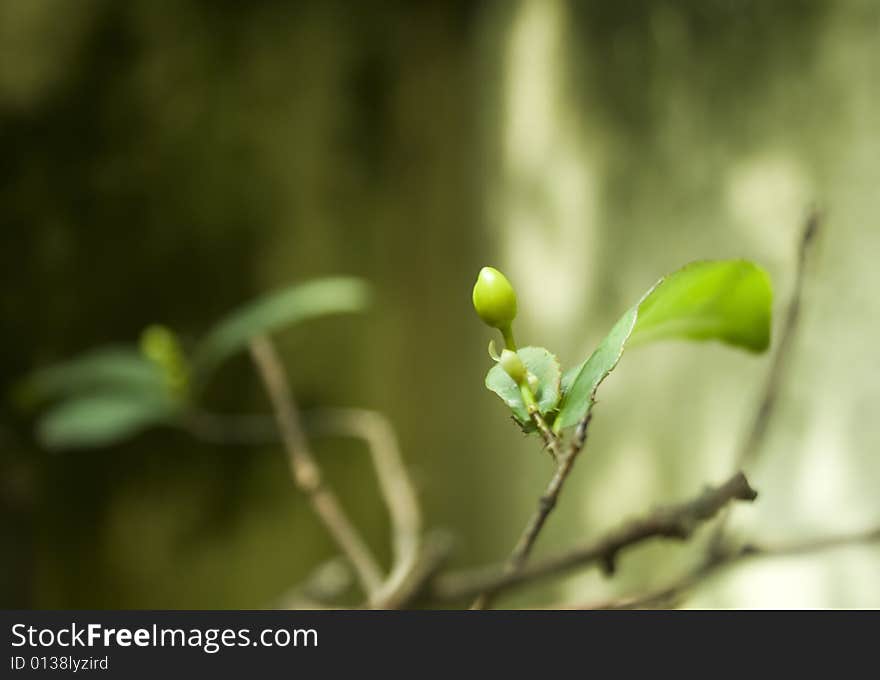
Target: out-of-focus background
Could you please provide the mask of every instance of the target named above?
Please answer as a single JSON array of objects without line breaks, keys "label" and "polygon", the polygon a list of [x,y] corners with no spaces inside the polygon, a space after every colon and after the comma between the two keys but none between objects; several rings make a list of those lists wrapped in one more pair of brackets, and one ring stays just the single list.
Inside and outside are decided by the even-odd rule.
[{"label": "out-of-focus background", "polygon": [[[568,366],[583,359],[625,309],[662,274],[696,258],[750,257],[768,268],[776,289],[776,330],[793,283],[797,235],[811,203],[828,216],[807,270],[802,323],[769,437],[748,473],[761,498],[731,515],[734,531],[757,540],[783,541],[855,530],[880,523],[880,396],[878,270],[880,243],[880,6],[874,0],[769,2],[753,0],[413,2],[270,2],[1,0],[0,5],[0,378],[0,595],[4,607],[251,608],[269,606],[336,551],[289,478],[279,446],[218,446],[171,429],[155,429],[110,449],[46,451],[33,436],[34,417],[9,396],[18,380],[35,369],[109,343],[134,342],[148,323],[166,323],[186,341],[205,331],[220,315],[260,293],[316,276],[361,275],[375,287],[374,305],[364,314],[317,320],[276,336],[302,406],[360,406],[383,411],[393,423],[423,500],[427,525],[446,528],[457,538],[454,566],[492,563],[507,555],[551,472],[547,458],[513,426],[502,403],[483,388],[489,333],[470,309],[470,288],[481,265],[493,264],[507,273],[520,293],[519,340],[553,348]],[[713,344],[670,343],[630,352],[603,389],[588,446],[538,547],[539,554],[563,547],[663,502],[682,500],[727,476],[759,397],[769,360]],[[699,607],[880,607],[880,548],[876,544],[744,564],[708,580],[683,603]],[[698,558],[703,532],[694,545],[653,544],[625,556],[610,581],[593,571],[518,592],[504,606],[594,600],[666,583]],[[362,444],[322,438],[314,448],[344,504],[382,556],[388,553],[389,529]],[[223,366],[204,399],[215,413],[258,413],[269,409],[246,355]]]}]

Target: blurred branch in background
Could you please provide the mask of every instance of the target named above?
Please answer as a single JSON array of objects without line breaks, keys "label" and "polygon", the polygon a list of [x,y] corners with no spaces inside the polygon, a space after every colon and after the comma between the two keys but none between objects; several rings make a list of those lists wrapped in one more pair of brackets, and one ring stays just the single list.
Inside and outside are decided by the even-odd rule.
[{"label": "blurred branch in background", "polygon": [[[769,424],[774,414],[779,392],[787,374],[793,342],[799,325],[806,266],[810,247],[814,243],[820,228],[822,216],[818,208],[812,208],[804,223],[798,245],[795,279],[783,322],[778,345],[772,359],[761,399],[752,419],[750,427],[736,458],[735,464],[737,468],[747,466],[753,462],[765,439]],[[724,513],[717,524],[707,547],[706,563],[714,561],[724,539],[729,514]]]},{"label": "blurred branch in background", "polygon": [[776,406],[779,392],[787,374],[793,342],[799,326],[806,266],[810,247],[814,243],[820,229],[822,216],[818,209],[813,209],[807,216],[799,239],[795,279],[783,322],[779,341],[767,377],[763,395],[747,436],[744,441],[736,462],[737,466],[749,465],[758,452],[765,438],[768,426]]},{"label": "blurred branch in background", "polygon": [[562,609],[627,609],[650,608],[670,608],[678,606],[692,589],[706,581],[720,571],[746,561],[761,558],[780,558],[784,557],[810,555],[842,547],[880,543],[880,525],[868,530],[777,545],[764,545],[753,543],[747,543],[738,548],[727,550],[722,548],[713,561],[706,562],[668,586],[642,594],[575,606],[562,604],[549,608]]},{"label": "blurred branch in background", "polygon": [[397,600],[419,562],[422,540],[421,513],[416,493],[400,453],[395,432],[385,417],[376,412],[360,409],[322,409],[312,414],[309,421],[310,429],[317,434],[345,436],[359,438],[367,443],[374,465],[382,498],[387,507],[391,521],[392,535],[393,567],[373,598],[374,604],[381,607],[391,607]]},{"label": "blurred branch in background", "polygon": [[301,426],[297,410],[289,388],[283,366],[270,340],[263,336],[256,336],[250,343],[251,355],[272,403],[279,429],[287,454],[292,477],[296,485],[308,496],[313,508],[343,552],[354,566],[366,594],[370,600],[379,590],[382,583],[381,569],[370,550],[346,515],[334,493],[324,483],[320,469],[315,460]]},{"label": "blurred branch in background", "polygon": [[[251,354],[274,405],[278,428],[288,454],[293,478],[298,487],[308,495],[315,510],[357,572],[370,606],[378,608],[394,608],[414,587],[413,576],[425,569],[422,557],[421,513],[416,493],[400,454],[396,436],[388,421],[378,413],[361,409],[323,409],[311,415],[310,428],[318,434],[348,436],[362,439],[368,444],[382,497],[391,518],[393,562],[389,574],[385,578],[369,549],[322,478],[321,472],[310,450],[295,403],[292,398],[282,364],[270,341],[261,335],[251,340]],[[431,549],[429,562],[433,565],[437,557]]]}]

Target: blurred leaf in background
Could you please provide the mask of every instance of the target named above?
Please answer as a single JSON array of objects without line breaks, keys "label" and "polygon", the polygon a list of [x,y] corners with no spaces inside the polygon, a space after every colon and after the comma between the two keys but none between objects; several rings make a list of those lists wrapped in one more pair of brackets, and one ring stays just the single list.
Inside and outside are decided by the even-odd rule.
[{"label": "blurred leaf in background", "polygon": [[368,305],[370,297],[368,285],[359,279],[342,277],[317,280],[268,294],[234,311],[224,318],[200,341],[193,354],[193,366],[200,380],[206,380],[211,371],[233,354],[246,348],[250,339],[256,335],[270,334],[285,327],[321,316],[362,311]]},{"label": "blurred leaf in background", "polygon": [[16,391],[17,400],[24,406],[33,405],[55,399],[103,391],[108,391],[157,396],[165,392],[162,374],[158,366],[135,348],[121,346],[94,350],[74,359],[39,369],[21,382]]},{"label": "blurred leaf in background", "polygon": [[73,397],[53,408],[39,420],[37,435],[40,442],[49,449],[94,448],[116,444],[150,427],[172,423],[179,410],[169,399],[151,399],[142,395],[127,393],[107,393],[89,397]]},{"label": "blurred leaf in background", "polygon": [[19,402],[25,405],[60,399],[60,403],[47,410],[37,421],[37,439],[49,449],[102,447],[117,444],[151,426],[183,424],[180,420],[187,410],[196,406],[186,389],[190,362],[202,383],[222,361],[247,348],[249,340],[256,335],[269,334],[320,316],[364,310],[369,300],[369,288],[365,282],[354,278],[328,278],[298,284],[260,297],[238,308],[223,319],[197,345],[192,362],[185,357],[173,332],[163,326],[151,325],[142,334],[140,350],[122,347],[97,350],[60,364],[39,369],[21,383],[17,391]]}]

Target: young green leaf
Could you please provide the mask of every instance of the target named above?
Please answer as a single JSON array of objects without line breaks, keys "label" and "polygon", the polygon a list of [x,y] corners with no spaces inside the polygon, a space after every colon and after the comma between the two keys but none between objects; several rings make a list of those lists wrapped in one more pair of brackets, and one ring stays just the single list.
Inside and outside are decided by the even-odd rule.
[{"label": "young green leaf", "polygon": [[744,260],[704,261],[691,263],[660,281],[639,305],[637,321],[629,343],[639,343],[668,338],[682,338],[694,340],[717,340],[755,352],[763,352],[769,346],[772,296],[771,284],[767,273],[755,264]]},{"label": "young green leaf", "polygon": [[[557,407],[561,394],[561,369],[558,359],[545,348],[537,347],[522,347],[517,352],[529,373],[536,377],[538,385],[534,393],[539,412],[543,415],[550,413]],[[518,422],[526,428],[530,425],[531,419],[527,408],[522,398],[520,388],[501,366],[497,364],[487,372],[485,383],[487,388],[498,395],[512,411]]]},{"label": "young green leaf", "polygon": [[360,311],[366,307],[369,301],[369,289],[366,283],[357,278],[326,278],[311,281],[268,294],[234,311],[218,323],[208,334],[196,349],[193,359],[194,372],[203,380],[221,363],[235,353],[245,348],[252,337],[262,334],[268,334],[302,321],[327,315]]},{"label": "young green leaf", "polygon": [[37,437],[44,446],[54,449],[92,448],[112,445],[130,437],[151,426],[172,422],[179,406],[167,399],[158,399],[130,393],[105,393],[97,395],[70,399],[49,411],[37,424]]},{"label": "young green leaf", "polygon": [[765,271],[753,263],[742,260],[694,262],[660,280],[637,304],[625,313],[587,361],[567,371],[563,379],[563,401],[553,428],[557,431],[574,425],[584,417],[591,407],[597,387],[615,367],[627,345],[669,338],[681,338],[693,340],[716,340],[754,352],[763,352],[769,346],[772,295],[771,283]]}]

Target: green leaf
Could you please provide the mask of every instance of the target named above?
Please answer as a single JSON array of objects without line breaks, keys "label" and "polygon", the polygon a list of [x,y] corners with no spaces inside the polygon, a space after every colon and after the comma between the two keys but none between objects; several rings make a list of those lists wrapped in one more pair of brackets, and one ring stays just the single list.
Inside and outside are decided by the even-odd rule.
[{"label": "green leaf", "polygon": [[[558,359],[543,347],[522,347],[517,353],[525,365],[527,370],[538,379],[538,387],[535,396],[539,412],[544,416],[556,409],[561,395],[561,369]],[[530,425],[531,420],[527,407],[523,401],[519,386],[514,381],[497,363],[487,374],[485,383],[487,388],[498,395],[512,411],[518,422],[526,428]]]},{"label": "green leaf", "polygon": [[592,404],[594,393],[598,386],[616,365],[623,351],[625,344],[631,333],[637,316],[638,305],[627,311],[586,362],[566,371],[562,384],[564,395],[561,408],[554,424],[555,431],[574,425],[585,416]]},{"label": "green leaf", "polygon": [[630,341],[639,343],[668,338],[682,338],[694,340],[717,340],[755,352],[763,352],[769,346],[772,297],[771,282],[766,272],[755,264],[744,260],[694,262],[660,281],[639,305],[638,318]]},{"label": "green leaf", "polygon": [[82,356],[35,371],[20,384],[16,391],[18,400],[26,406],[56,398],[95,392],[100,390],[144,394],[161,395],[166,390],[161,370],[133,347],[109,347],[96,350]]},{"label": "green leaf", "polygon": [[662,339],[679,338],[694,340],[716,340],[754,352],[763,352],[769,346],[772,297],[772,287],[767,273],[755,264],[744,260],[694,262],[660,280],[637,304],[625,313],[587,361],[567,371],[563,379],[563,402],[553,428],[557,430],[576,424],[587,414],[592,405],[597,388],[617,364],[626,346]]},{"label": "green leaf", "polygon": [[66,400],[43,416],[37,424],[37,437],[45,447],[53,449],[93,448],[115,444],[134,435],[151,426],[170,423],[179,409],[169,399],[157,399],[129,393],[108,393]]},{"label": "green leaf", "polygon": [[207,335],[196,349],[193,359],[194,371],[203,379],[222,362],[247,346],[252,337],[277,331],[284,327],[309,319],[332,314],[355,312],[364,309],[369,301],[369,289],[366,283],[357,278],[325,278],[311,281],[268,294],[234,311],[218,323]]}]

